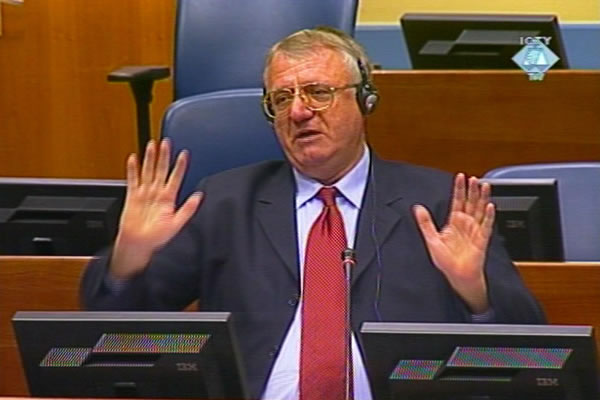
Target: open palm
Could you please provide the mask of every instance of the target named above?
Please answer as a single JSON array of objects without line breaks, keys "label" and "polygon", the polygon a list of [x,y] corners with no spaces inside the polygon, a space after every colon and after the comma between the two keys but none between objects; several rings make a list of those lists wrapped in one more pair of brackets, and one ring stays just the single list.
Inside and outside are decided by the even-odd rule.
[{"label": "open palm", "polygon": [[429,211],[422,206],[415,206],[414,213],[431,258],[436,267],[443,273],[456,292],[476,311],[487,307],[487,291],[484,272],[485,257],[492,230],[494,218],[494,206],[490,202],[490,189],[489,184],[485,183],[480,187],[478,180],[472,176],[469,180],[467,189],[466,180],[464,174],[458,174],[455,179],[452,203],[447,223],[439,232],[434,225]]},{"label": "open palm", "polygon": [[156,145],[152,140],[147,147],[143,164],[140,174],[136,155],[131,155],[127,161],[127,194],[123,211],[121,215],[119,231],[111,264],[111,272],[117,277],[128,277],[142,269],[156,250],[161,247],[173,237],[191,217],[201,202],[202,194],[194,194],[177,210],[175,206],[176,197],[186,169],[188,157],[186,151],[179,154],[172,173],[168,175],[169,167],[170,143],[163,139],[158,150]]}]

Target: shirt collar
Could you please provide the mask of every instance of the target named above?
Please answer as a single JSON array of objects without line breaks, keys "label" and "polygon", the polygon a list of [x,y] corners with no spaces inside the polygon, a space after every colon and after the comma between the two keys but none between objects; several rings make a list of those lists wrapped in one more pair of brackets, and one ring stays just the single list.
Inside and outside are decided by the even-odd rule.
[{"label": "shirt collar", "polygon": [[[367,181],[370,161],[370,151],[365,144],[363,155],[357,164],[339,180],[334,185],[345,199],[351,203],[355,207],[360,209]],[[300,208],[307,202],[313,198],[324,185],[317,181],[304,175],[294,168],[293,169],[297,189],[296,196],[296,209]]]}]

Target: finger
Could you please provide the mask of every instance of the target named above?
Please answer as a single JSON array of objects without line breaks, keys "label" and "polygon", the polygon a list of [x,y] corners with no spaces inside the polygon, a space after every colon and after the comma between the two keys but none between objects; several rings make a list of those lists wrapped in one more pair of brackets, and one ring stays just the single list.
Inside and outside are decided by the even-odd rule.
[{"label": "finger", "polygon": [[151,183],[153,179],[154,175],[155,162],[156,154],[156,146],[154,140],[150,140],[146,148],[145,154],[142,167],[141,180],[142,185]]},{"label": "finger", "polygon": [[163,139],[160,144],[160,146],[156,169],[154,180],[157,185],[163,185],[166,181],[169,168],[170,156],[170,141],[167,139]]},{"label": "finger", "polygon": [[454,183],[453,196],[451,206],[451,212],[460,211],[464,211],[465,193],[465,175],[462,173],[458,173],[455,178]]},{"label": "finger", "polygon": [[479,188],[480,192],[479,199],[476,206],[474,217],[477,223],[481,224],[486,214],[487,206],[490,202],[490,197],[491,189],[490,184],[486,182],[481,184]]},{"label": "finger", "polygon": [[482,236],[485,241],[482,245],[486,246],[492,234],[495,217],[495,207],[493,203],[488,202],[486,206],[483,220],[481,226],[482,231]]},{"label": "finger", "polygon": [[430,214],[428,210],[424,206],[420,205],[415,205],[413,208],[413,212],[418,226],[424,238],[427,243],[432,243],[439,240],[439,234],[434,224]]},{"label": "finger", "polygon": [[127,183],[128,191],[137,188],[139,183],[139,178],[138,163],[136,154],[134,152],[128,156],[126,164],[126,171]]},{"label": "finger", "polygon": [[468,181],[467,199],[465,205],[465,212],[470,215],[475,215],[478,202],[480,198],[478,178],[471,176]]},{"label": "finger", "polygon": [[180,230],[183,225],[189,220],[196,211],[201,203],[204,196],[203,192],[196,192],[190,196],[175,214],[174,218],[174,222],[177,230]]},{"label": "finger", "polygon": [[178,155],[173,170],[170,175],[166,184],[166,188],[168,193],[174,198],[179,190],[189,161],[189,154],[187,150],[182,150]]}]

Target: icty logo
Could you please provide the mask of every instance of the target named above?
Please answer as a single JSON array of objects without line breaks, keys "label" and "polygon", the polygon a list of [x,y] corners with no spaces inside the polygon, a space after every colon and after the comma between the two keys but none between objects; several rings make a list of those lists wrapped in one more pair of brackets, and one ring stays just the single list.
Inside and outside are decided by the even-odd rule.
[{"label": "icty logo", "polygon": [[547,46],[550,43],[551,37],[537,36],[535,37],[529,37],[521,38],[521,43],[525,44],[523,48],[513,56],[512,60],[529,75],[529,80],[539,81],[543,80],[545,72],[553,66],[560,58]]}]

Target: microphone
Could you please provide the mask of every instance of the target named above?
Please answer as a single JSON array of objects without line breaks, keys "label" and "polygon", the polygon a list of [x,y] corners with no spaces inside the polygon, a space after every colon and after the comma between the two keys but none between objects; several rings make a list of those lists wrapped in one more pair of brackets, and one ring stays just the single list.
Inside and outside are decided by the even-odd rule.
[{"label": "microphone", "polygon": [[347,281],[349,281],[351,277],[351,271],[353,266],[355,266],[356,262],[356,254],[354,250],[350,248],[346,248],[342,253],[342,263],[345,275]]},{"label": "microphone", "polygon": [[342,265],[344,272],[346,287],[345,315],[346,319],[345,324],[346,328],[345,347],[346,351],[345,370],[345,399],[348,400],[353,399],[353,385],[352,381],[353,377],[352,370],[352,355],[351,350],[352,342],[351,311],[351,284],[352,270],[356,263],[356,255],[354,250],[350,248],[346,248],[341,255],[342,261]]}]

